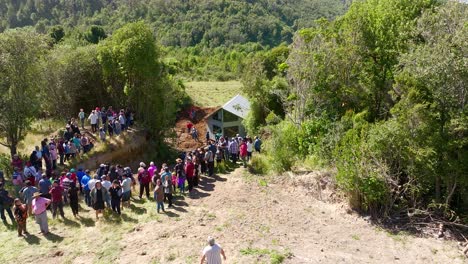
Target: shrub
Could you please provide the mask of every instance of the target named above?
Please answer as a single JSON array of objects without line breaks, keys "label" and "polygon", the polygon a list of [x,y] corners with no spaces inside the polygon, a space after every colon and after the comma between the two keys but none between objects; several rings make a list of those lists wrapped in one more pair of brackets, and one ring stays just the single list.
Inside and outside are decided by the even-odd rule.
[{"label": "shrub", "polygon": [[268,153],[270,163],[273,171],[278,172],[282,172],[290,170],[294,164],[297,159],[298,155],[298,150],[299,148],[297,138],[299,130],[298,127],[291,123],[286,121],[284,121],[279,124],[275,126],[270,127],[271,136],[265,143],[266,148],[265,148]]},{"label": "shrub", "polygon": [[271,170],[270,165],[267,159],[267,157],[262,154],[258,155],[253,155],[249,166],[249,170],[251,173],[263,175],[267,174],[270,170]]}]

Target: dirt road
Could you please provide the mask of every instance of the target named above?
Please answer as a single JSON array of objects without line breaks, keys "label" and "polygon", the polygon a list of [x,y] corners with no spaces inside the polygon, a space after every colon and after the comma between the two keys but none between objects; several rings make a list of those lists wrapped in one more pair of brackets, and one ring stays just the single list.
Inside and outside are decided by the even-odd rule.
[{"label": "dirt road", "polygon": [[370,224],[355,214],[347,214],[342,204],[331,204],[318,201],[301,189],[288,184],[273,184],[250,175],[242,169],[238,169],[231,174],[205,180],[197,193],[191,198],[187,196],[177,199],[175,209],[170,209],[167,217],[139,226],[122,238],[121,245],[120,263],[198,263],[200,253],[208,236],[214,236],[225,250],[228,258],[226,263],[280,263],[281,259],[285,263],[466,263],[466,259],[457,251],[456,243],[428,238],[417,238],[407,235],[393,235]]}]

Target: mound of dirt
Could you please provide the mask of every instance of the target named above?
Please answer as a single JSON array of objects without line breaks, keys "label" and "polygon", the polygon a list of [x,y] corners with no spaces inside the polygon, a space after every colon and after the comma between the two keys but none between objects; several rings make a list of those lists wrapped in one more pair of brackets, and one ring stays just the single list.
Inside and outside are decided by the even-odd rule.
[{"label": "mound of dirt", "polygon": [[[179,114],[178,119],[174,128],[177,138],[176,144],[174,147],[180,151],[185,151],[183,152],[191,151],[197,148],[202,147],[205,143],[205,135],[207,131],[207,126],[205,118],[214,112],[219,108],[215,107],[206,107],[208,108],[193,107],[195,111],[195,116],[192,118],[190,114],[192,108],[192,106]],[[199,141],[193,139],[189,132],[188,134],[187,125],[190,121],[198,131]]]}]

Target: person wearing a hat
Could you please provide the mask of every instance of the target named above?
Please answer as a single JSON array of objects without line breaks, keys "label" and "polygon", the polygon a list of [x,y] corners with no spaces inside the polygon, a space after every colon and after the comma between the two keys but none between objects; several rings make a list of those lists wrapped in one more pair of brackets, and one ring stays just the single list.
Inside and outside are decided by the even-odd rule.
[{"label": "person wearing a hat", "polygon": [[208,236],[207,243],[208,245],[203,249],[201,262],[200,263],[204,264],[206,259],[207,263],[214,264],[221,264],[222,262],[221,256],[222,254],[224,260],[226,260],[226,256],[224,251],[220,245],[216,243],[214,238],[210,236],[209,238]]},{"label": "person wearing a hat", "polygon": [[47,235],[49,231],[48,229],[47,208],[51,203],[51,200],[41,197],[41,193],[37,192],[33,194],[33,196],[32,207],[36,222],[39,226],[40,230],[42,234]]},{"label": "person wearing a hat", "polygon": [[14,214],[17,225],[18,236],[22,238],[24,232],[25,235],[30,234],[27,232],[26,225],[27,217],[28,215],[26,205],[22,204],[20,199],[16,198],[14,201]]},{"label": "person wearing a hat", "polygon": [[176,160],[177,164],[175,165],[174,170],[176,174],[178,181],[177,183],[181,193],[183,194],[185,191],[185,186],[186,176],[182,159],[178,158]]},{"label": "person wearing a hat", "polygon": [[95,187],[91,190],[91,197],[93,208],[95,211],[97,221],[99,218],[99,214],[102,213],[105,207],[105,201],[107,201],[109,195],[107,190],[102,186],[101,181],[97,180],[95,183]]},{"label": "person wearing a hat", "polygon": [[57,212],[58,210],[62,218],[65,218],[63,208],[63,193],[64,193],[63,189],[60,185],[60,181],[56,179],[53,183],[51,190],[48,192],[51,194],[52,208],[53,218],[57,217]]}]

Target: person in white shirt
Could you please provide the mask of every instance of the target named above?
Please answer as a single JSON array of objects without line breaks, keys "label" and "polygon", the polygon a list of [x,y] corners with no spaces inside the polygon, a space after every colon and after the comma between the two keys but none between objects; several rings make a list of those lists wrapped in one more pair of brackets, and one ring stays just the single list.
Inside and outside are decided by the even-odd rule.
[{"label": "person in white shirt", "polygon": [[[108,191],[109,191],[109,190],[112,185],[112,183],[108,180],[108,176],[103,175],[101,178],[101,183],[104,188]],[[109,208],[111,208],[111,205],[110,194],[107,198],[107,199],[106,203]]]},{"label": "person in white shirt", "polygon": [[94,175],[96,176],[92,179],[88,181],[88,186],[89,190],[93,190],[95,186],[95,185],[99,178],[98,175]]},{"label": "person in white shirt", "polygon": [[90,120],[92,131],[94,134],[97,130],[97,126],[99,117],[98,114],[95,113],[95,110],[92,110],[91,114],[89,115],[88,120]]},{"label": "person in white shirt", "polygon": [[201,261],[200,263],[203,264],[205,263],[205,259],[207,264],[221,264],[222,262],[221,256],[222,254],[224,260],[226,260],[226,257],[224,251],[221,247],[220,245],[215,243],[215,239],[212,237],[208,237],[208,246],[206,246],[203,250]]},{"label": "person in white shirt", "polygon": [[254,146],[252,142],[252,139],[251,138],[247,138],[247,162],[248,160],[249,162],[252,157],[253,150]]}]

